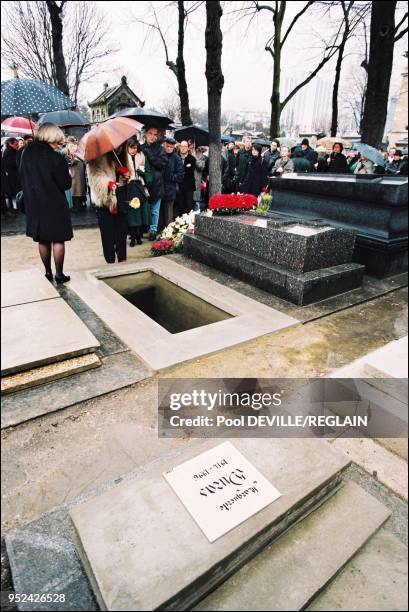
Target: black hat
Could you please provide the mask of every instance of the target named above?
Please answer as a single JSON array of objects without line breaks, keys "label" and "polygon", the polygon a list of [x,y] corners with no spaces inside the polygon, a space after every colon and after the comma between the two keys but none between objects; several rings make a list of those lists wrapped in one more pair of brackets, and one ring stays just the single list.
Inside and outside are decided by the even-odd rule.
[{"label": "black hat", "polygon": [[304,138],[301,143],[301,145],[305,145],[309,146],[309,142],[308,138]]},{"label": "black hat", "polygon": [[170,137],[166,137],[168,138],[165,138],[164,142],[168,144],[175,145],[177,141],[174,138]]}]

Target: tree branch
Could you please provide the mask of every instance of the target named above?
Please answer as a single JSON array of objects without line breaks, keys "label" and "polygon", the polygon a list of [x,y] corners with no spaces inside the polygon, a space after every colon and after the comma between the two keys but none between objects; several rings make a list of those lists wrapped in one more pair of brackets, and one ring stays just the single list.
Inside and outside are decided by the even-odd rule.
[{"label": "tree branch", "polygon": [[282,40],[280,45],[282,49],[285,42],[292,30],[296,23],[308,9],[312,4],[314,4],[315,0],[309,0],[302,10],[297,13],[290,24]]},{"label": "tree branch", "polygon": [[402,38],[408,31],[408,27],[405,28],[395,36],[394,41],[396,42]]},{"label": "tree branch", "polygon": [[325,56],[314,70],[314,71],[293,89],[287,96],[281,104],[282,110],[287,104],[295,95],[296,93],[312,80],[323,67],[338,51],[339,46],[334,46],[328,55]]}]

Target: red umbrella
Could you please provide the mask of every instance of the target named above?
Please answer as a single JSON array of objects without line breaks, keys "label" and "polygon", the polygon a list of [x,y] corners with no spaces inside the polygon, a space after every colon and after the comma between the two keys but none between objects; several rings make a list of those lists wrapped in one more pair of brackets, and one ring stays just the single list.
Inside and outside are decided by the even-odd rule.
[{"label": "red umbrella", "polygon": [[7,132],[11,133],[15,133],[27,135],[32,135],[36,128],[36,124],[28,118],[20,117],[10,117],[1,122],[1,130]]},{"label": "red umbrella", "polygon": [[94,128],[83,136],[79,142],[78,149],[75,155],[86,161],[91,161],[109,152],[114,150],[127,140],[133,136],[142,128],[141,124],[132,119],[122,117],[118,117],[106,121]]}]

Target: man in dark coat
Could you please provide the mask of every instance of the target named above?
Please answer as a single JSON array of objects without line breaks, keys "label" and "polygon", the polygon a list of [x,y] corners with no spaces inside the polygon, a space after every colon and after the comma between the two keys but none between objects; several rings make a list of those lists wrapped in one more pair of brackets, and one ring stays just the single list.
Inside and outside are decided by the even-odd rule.
[{"label": "man in dark coat", "polygon": [[268,183],[269,179],[272,175],[273,168],[276,162],[280,157],[279,142],[276,138],[271,143],[270,150],[267,150],[263,156],[263,169],[264,173],[263,182],[265,183],[265,187]]},{"label": "man in dark coat", "polygon": [[328,159],[328,173],[343,174],[350,174],[350,169],[347,160],[343,152],[343,147],[342,143],[334,143],[332,152]]},{"label": "man in dark coat", "polygon": [[2,186],[2,190],[6,196],[7,207],[10,212],[17,214],[18,212],[17,208],[14,204],[16,194],[21,190],[21,187],[17,162],[17,158],[19,147],[19,141],[15,138],[11,138],[7,140],[2,157],[2,178],[4,182]]},{"label": "man in dark coat", "polygon": [[245,176],[241,187],[241,191],[258,197],[264,187],[263,182],[264,173],[263,170],[263,160],[261,155],[262,147],[258,145],[253,145],[252,150],[252,156],[248,164]]},{"label": "man in dark coat", "polygon": [[150,195],[149,199],[151,211],[151,224],[149,230],[149,240],[155,240],[157,234],[161,202],[164,191],[164,186],[163,173],[168,161],[166,154],[162,146],[158,141],[159,135],[159,130],[151,127],[146,130],[146,139],[145,143],[141,145],[141,149],[145,156],[152,176],[152,180],[148,187]]},{"label": "man in dark coat", "polygon": [[182,161],[178,154],[175,151],[176,140],[172,138],[166,138],[163,145],[168,161],[168,163],[164,171],[164,193],[161,208],[161,218],[160,227],[165,227],[174,220],[174,205],[176,198],[184,177],[184,166]]},{"label": "man in dark coat", "polygon": [[392,161],[388,161],[386,165],[386,174],[399,175],[401,169],[402,163],[402,152],[399,150],[395,150]]},{"label": "man in dark coat", "polygon": [[236,171],[235,181],[238,183],[242,183],[247,170],[248,164],[251,158],[252,145],[251,138],[247,137],[243,138],[244,148],[239,151],[237,156]]},{"label": "man in dark coat", "polygon": [[234,193],[238,190],[235,181],[238,152],[239,150],[237,145],[233,142],[228,144],[226,162],[227,160],[226,169],[222,177],[222,193],[228,194],[230,193]]},{"label": "man in dark coat", "polygon": [[299,173],[309,173],[314,171],[314,167],[303,154],[301,147],[296,147],[294,153],[292,157],[293,166],[294,168],[294,172]]},{"label": "man in dark coat", "polygon": [[193,195],[196,189],[195,173],[196,159],[189,151],[189,146],[187,141],[181,141],[179,149],[179,154],[183,164],[184,170],[184,175],[181,187],[178,193],[177,199],[179,214],[189,213],[193,208]]},{"label": "man in dark coat", "polygon": [[301,147],[303,155],[312,165],[313,166],[317,163],[318,155],[314,150],[310,147],[308,138],[304,138],[301,143]]},{"label": "man in dark coat", "polygon": [[23,145],[18,148],[16,159],[18,169],[19,171],[20,166],[21,158],[24,151],[27,146],[32,143],[34,139],[34,135],[24,135],[23,138]]}]

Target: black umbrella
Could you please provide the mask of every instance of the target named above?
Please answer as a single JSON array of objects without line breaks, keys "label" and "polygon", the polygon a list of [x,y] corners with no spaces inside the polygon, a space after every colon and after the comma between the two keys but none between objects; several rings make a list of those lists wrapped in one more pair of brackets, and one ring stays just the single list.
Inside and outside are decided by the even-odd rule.
[{"label": "black umbrella", "polygon": [[116,117],[125,117],[133,119],[146,126],[162,129],[163,128],[167,129],[172,122],[172,119],[162,113],[158,112],[154,110],[137,107],[131,107],[119,111],[110,116],[109,119]]},{"label": "black umbrella", "polygon": [[252,144],[255,144],[264,147],[269,147],[271,146],[271,142],[269,140],[261,138],[257,138],[252,141]]},{"label": "black umbrella", "polygon": [[193,124],[194,125],[186,126],[182,127],[175,130],[174,134],[174,138],[179,142],[186,140],[186,141],[190,140],[194,142],[196,146],[209,146],[209,135],[208,131],[204,129],[197,125]]},{"label": "black umbrella", "polygon": [[53,123],[61,127],[86,127],[90,125],[90,121],[78,112],[70,110],[63,110],[46,113],[41,116],[37,124],[39,126],[45,123]]},{"label": "black umbrella", "polygon": [[235,142],[235,138],[233,136],[227,135],[222,135],[221,137],[221,141],[223,144],[227,144],[233,142]]},{"label": "black umbrella", "polygon": [[17,78],[12,79],[1,82],[1,114],[4,116],[29,116],[33,114],[73,108],[75,105],[65,94],[52,85],[42,82]]}]

